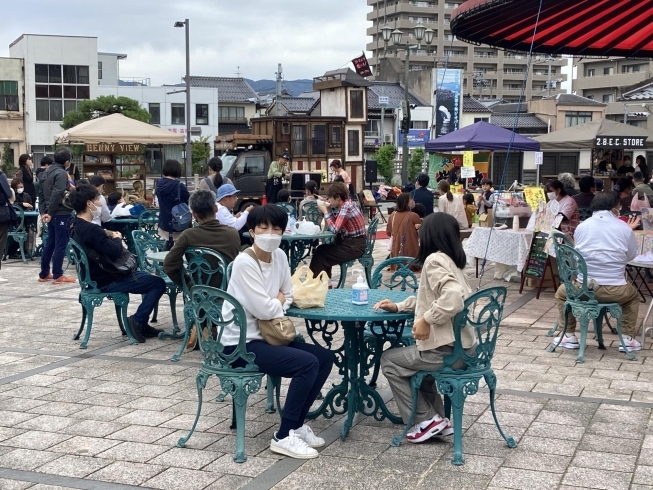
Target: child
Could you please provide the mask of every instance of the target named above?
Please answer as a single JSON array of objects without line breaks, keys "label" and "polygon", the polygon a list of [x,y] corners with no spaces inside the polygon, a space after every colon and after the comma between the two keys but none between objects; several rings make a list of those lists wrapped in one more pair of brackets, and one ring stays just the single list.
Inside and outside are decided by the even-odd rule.
[{"label": "child", "polygon": [[[454,341],[453,319],[463,308],[465,298],[472,292],[464,271],[466,264],[466,256],[460,240],[458,223],[453,216],[442,212],[433,214],[425,218],[419,231],[420,245],[416,262],[423,265],[417,296],[396,304],[389,300],[382,300],[373,307],[391,312],[414,310],[415,314],[412,332],[417,344],[407,347],[390,349],[384,352],[381,358],[381,368],[388,381],[403,420],[408,420],[412,409],[411,376],[422,370],[434,371],[442,367],[444,356],[452,354]],[[432,378],[427,378],[418,392],[415,419],[417,423],[406,436],[409,441],[415,443],[423,442],[436,435],[453,435],[452,423],[444,416],[444,408],[442,398],[438,393]],[[474,346],[473,329],[466,328],[461,331],[462,348],[469,349]]]},{"label": "child", "polygon": [[474,198],[471,193],[467,193],[463,195],[463,203],[464,205],[469,227],[471,228],[474,221],[474,217],[476,214],[477,209],[474,203]]},{"label": "child", "polygon": [[479,218],[479,226],[492,227],[493,215],[492,209],[496,201],[496,195],[492,190],[493,182],[489,179],[486,178],[481,181],[482,192],[477,201]]},{"label": "child", "polygon": [[277,194],[277,201],[278,203],[291,202],[291,197],[290,192],[286,189],[281,189]]}]

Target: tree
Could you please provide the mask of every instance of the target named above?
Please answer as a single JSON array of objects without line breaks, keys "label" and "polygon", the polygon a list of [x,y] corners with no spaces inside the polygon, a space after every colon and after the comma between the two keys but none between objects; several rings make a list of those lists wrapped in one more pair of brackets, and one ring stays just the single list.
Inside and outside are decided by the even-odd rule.
[{"label": "tree", "polygon": [[203,136],[196,140],[191,142],[191,156],[193,168],[193,173],[202,174],[201,169],[205,160],[211,156],[211,148],[209,142],[209,136]]},{"label": "tree", "polygon": [[13,152],[9,143],[5,143],[3,149],[2,157],[0,161],[1,161],[1,167],[3,172],[8,176],[10,171],[13,171],[15,168],[13,160],[14,156]]},{"label": "tree", "polygon": [[408,170],[409,178],[411,182],[415,182],[416,179],[419,173],[422,171],[424,159],[424,149],[418,148],[412,151],[408,165]]},{"label": "tree", "polygon": [[127,117],[147,123],[151,120],[149,112],[141,107],[138,101],[130,98],[121,96],[119,97],[112,96],[101,96],[92,100],[86,100],[79,102],[77,110],[66,113],[61,124],[62,129],[69,129],[83,122],[116,113],[121,113]]},{"label": "tree", "polygon": [[377,173],[383,177],[384,181],[387,185],[390,185],[394,174],[395,159],[397,152],[397,148],[393,145],[384,145],[377,149],[374,155],[374,158],[377,162]]}]

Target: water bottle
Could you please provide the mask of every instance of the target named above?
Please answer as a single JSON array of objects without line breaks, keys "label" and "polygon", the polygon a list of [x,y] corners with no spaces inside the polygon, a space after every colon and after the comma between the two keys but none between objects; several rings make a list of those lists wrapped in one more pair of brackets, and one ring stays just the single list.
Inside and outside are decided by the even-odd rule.
[{"label": "water bottle", "polygon": [[362,271],[352,271],[355,272],[359,272],[359,276],[356,283],[352,287],[352,303],[355,305],[367,305],[369,302],[369,288],[362,275]]},{"label": "water bottle", "polygon": [[288,224],[286,229],[286,233],[295,234],[296,230],[295,226],[296,222],[295,214],[291,214],[288,220]]}]

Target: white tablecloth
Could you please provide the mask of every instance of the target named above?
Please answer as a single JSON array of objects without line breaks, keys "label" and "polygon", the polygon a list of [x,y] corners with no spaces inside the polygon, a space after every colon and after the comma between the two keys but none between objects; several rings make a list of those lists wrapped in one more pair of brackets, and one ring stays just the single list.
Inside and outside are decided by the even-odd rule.
[{"label": "white tablecloth", "polygon": [[[470,237],[464,246],[465,251],[468,257],[472,257],[483,259],[486,255],[487,249],[487,260],[497,263],[516,267],[521,273],[528,255],[533,234],[529,231],[523,230],[517,232],[510,229],[499,230],[482,227],[474,228]],[[490,243],[488,248],[488,239]]]}]

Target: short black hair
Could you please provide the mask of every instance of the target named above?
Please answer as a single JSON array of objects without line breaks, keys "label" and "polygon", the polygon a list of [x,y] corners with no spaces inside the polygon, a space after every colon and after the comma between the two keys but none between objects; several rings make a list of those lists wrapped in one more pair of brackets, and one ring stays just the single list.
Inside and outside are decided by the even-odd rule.
[{"label": "short black hair", "polygon": [[604,211],[611,210],[617,207],[620,201],[619,193],[615,192],[603,192],[595,195],[595,196],[591,202],[590,207],[592,211]]},{"label": "short black hair", "polygon": [[178,160],[171,159],[167,159],[164,163],[162,170],[162,176],[167,177],[180,178],[182,173],[181,165]]},{"label": "short black hair", "polygon": [[86,184],[78,186],[75,190],[70,193],[70,202],[73,208],[78,214],[86,211],[88,202],[93,201],[97,198],[99,194],[97,189],[93,186]]},{"label": "short black hair", "polygon": [[579,187],[581,192],[586,193],[590,192],[592,188],[596,188],[595,179],[591,176],[583,176],[579,181]]},{"label": "short black hair", "polygon": [[116,206],[120,200],[123,196],[122,192],[118,191],[113,191],[115,192],[110,193],[107,198],[107,202],[108,206]]},{"label": "short black hair", "polygon": [[88,179],[84,178],[80,178],[75,182],[75,186],[84,185],[91,185],[90,181]]},{"label": "short black hair", "polygon": [[466,204],[474,204],[475,200],[474,201],[474,196],[470,193],[465,193],[463,196],[463,203]]},{"label": "short black hair", "polygon": [[55,150],[54,155],[54,162],[64,165],[67,161],[71,161],[72,157],[71,150],[67,147],[60,147]]},{"label": "short black hair", "polygon": [[100,187],[101,185],[105,185],[106,182],[104,178],[100,175],[95,175],[90,178],[90,184],[94,186],[95,187]]},{"label": "short black hair", "polygon": [[417,262],[423,264],[430,255],[437,252],[441,252],[450,257],[459,269],[464,269],[466,266],[466,255],[463,249],[460,237],[460,228],[456,219],[447,213],[439,212],[430,215],[425,218],[419,230],[419,236],[420,242]]},{"label": "short black hair", "polygon": [[47,156],[42,157],[42,158],[40,162],[40,166],[42,167],[51,165],[53,162],[53,161],[52,157],[45,155]]},{"label": "short black hair", "polygon": [[283,230],[285,230],[288,223],[288,215],[284,209],[274,204],[266,204],[268,205],[255,207],[249,214],[247,220],[247,228],[250,230],[254,230],[258,225],[265,224],[272,226],[277,226]]},{"label": "short black hair", "polygon": [[426,173],[423,172],[419,174],[417,178],[417,182],[420,186],[421,187],[426,188],[430,182],[430,178],[429,177]]},{"label": "short black hair", "polygon": [[282,189],[278,191],[277,196],[277,202],[290,202],[290,191],[286,189]]},{"label": "short black hair", "polygon": [[216,197],[215,193],[209,190],[198,190],[192,194],[189,201],[189,205],[191,210],[198,218],[203,220],[211,216],[215,216],[216,208]]},{"label": "short black hair", "polygon": [[342,176],[338,175],[334,177],[333,182],[337,182],[344,183],[344,178]]},{"label": "short black hair", "polygon": [[421,203],[415,203],[415,205],[412,211],[417,214],[420,218],[424,218],[426,215],[426,210],[425,206]]},{"label": "short black hair", "polygon": [[596,190],[600,192],[603,191],[604,187],[604,182],[603,180],[599,178],[595,178],[594,181],[594,183]]},{"label": "short black hair", "polygon": [[644,178],[644,176],[642,172],[640,171],[635,171],[633,174],[633,180],[639,182],[643,182]]},{"label": "short black hair", "polygon": [[550,189],[551,191],[558,190],[560,191],[560,195],[562,196],[566,196],[567,194],[565,188],[565,186],[560,180],[556,179],[552,179],[554,180],[549,180],[547,184],[546,185],[547,189]]},{"label": "short black hair", "polygon": [[488,185],[492,186],[493,184],[492,180],[488,178],[483,178],[481,181],[481,185]]},{"label": "short black hair", "polygon": [[623,192],[633,187],[632,182],[632,178],[626,177],[622,177],[617,180],[617,181],[614,187],[614,190],[618,192]]}]

